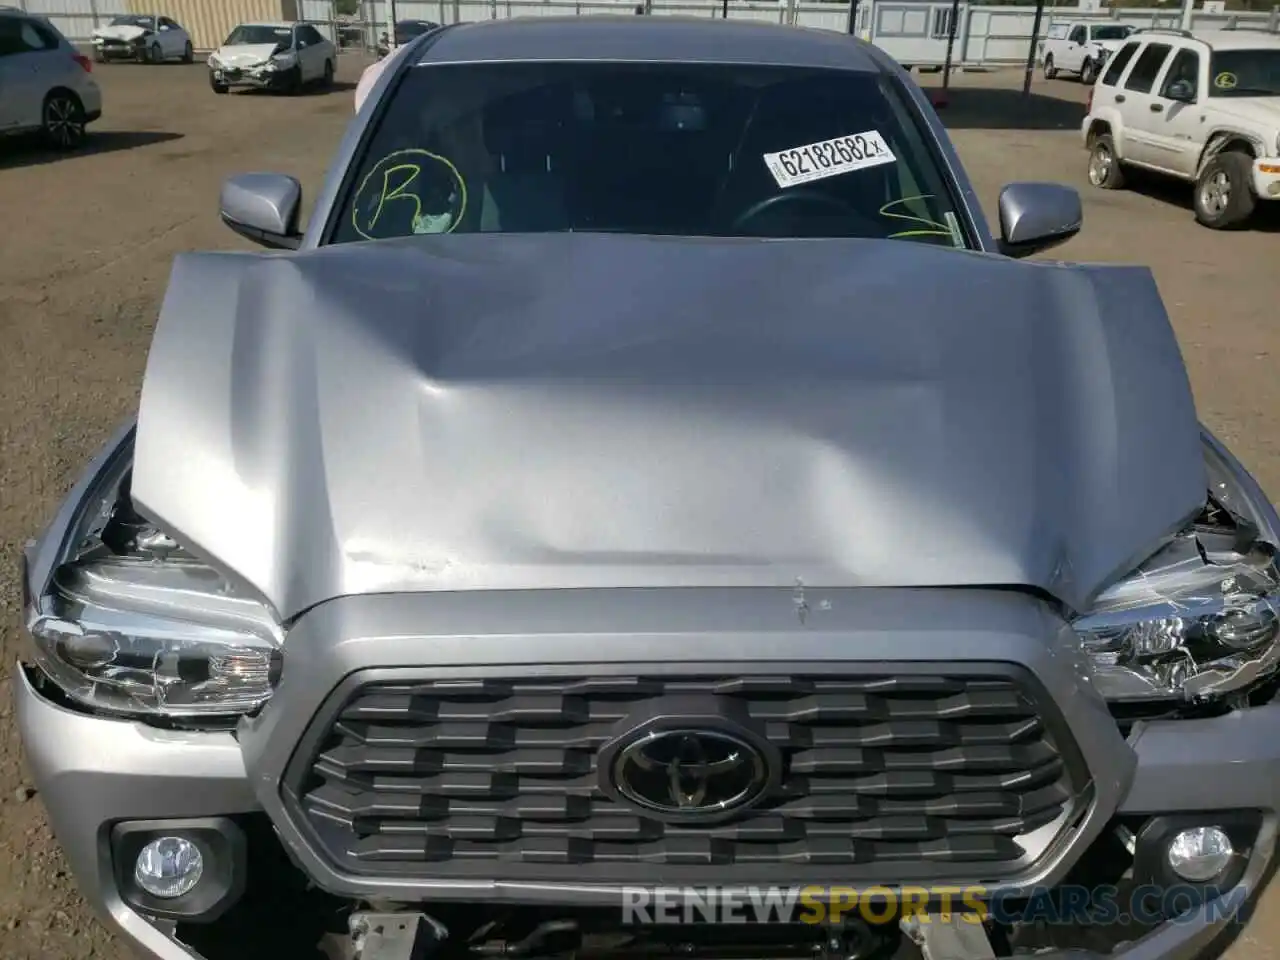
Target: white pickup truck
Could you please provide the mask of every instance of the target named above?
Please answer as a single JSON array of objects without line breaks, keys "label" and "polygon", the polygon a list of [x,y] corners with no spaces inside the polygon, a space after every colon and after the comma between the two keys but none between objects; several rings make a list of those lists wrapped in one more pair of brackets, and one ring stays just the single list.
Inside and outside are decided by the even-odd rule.
[{"label": "white pickup truck", "polygon": [[1083,84],[1092,85],[1106,61],[1135,29],[1132,25],[1101,21],[1078,21],[1051,25],[1043,47],[1043,67],[1045,79],[1052,80],[1061,72],[1076,73]]}]

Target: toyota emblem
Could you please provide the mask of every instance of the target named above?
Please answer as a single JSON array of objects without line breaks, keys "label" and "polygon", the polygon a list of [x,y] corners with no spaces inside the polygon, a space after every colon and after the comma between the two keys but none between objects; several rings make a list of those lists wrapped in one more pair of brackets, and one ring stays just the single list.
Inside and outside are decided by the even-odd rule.
[{"label": "toyota emblem", "polygon": [[694,819],[719,817],[752,804],[761,797],[768,785],[769,770],[763,753],[745,740],[721,731],[673,729],[649,732],[623,747],[614,758],[612,773],[615,787],[621,796],[637,806],[659,814]]}]

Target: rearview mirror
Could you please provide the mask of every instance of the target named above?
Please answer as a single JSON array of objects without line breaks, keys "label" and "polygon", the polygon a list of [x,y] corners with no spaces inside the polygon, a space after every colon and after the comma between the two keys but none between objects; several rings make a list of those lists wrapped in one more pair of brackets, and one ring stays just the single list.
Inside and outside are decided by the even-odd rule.
[{"label": "rearview mirror", "polygon": [[1083,215],[1080,197],[1076,189],[1053,183],[1023,182],[1006,185],[999,195],[998,213],[1001,232],[1000,251],[1008,256],[1019,258],[1053,247],[1070,239],[1081,230]]},{"label": "rearview mirror", "polygon": [[302,192],[301,185],[295,178],[279,174],[265,173],[249,173],[231,177],[224,182],[220,195],[220,215],[225,224],[240,235],[265,247],[277,249],[297,249],[302,238],[297,226],[300,209]]}]

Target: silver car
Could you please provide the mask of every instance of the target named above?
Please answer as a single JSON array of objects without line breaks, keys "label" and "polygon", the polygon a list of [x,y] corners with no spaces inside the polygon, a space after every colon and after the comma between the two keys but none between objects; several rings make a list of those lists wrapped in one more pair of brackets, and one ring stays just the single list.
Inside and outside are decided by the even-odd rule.
[{"label": "silver car", "polygon": [[312,956],[315,943],[343,960],[715,958],[1191,960],[1220,950],[1271,878],[1280,812],[1277,514],[1243,467],[1198,421],[1179,347],[1148,269],[1021,261],[1080,230],[1081,202],[1070,188],[1034,182],[1005,187],[995,236],[924,92],[882,51],[839,34],[752,23],[648,17],[516,18],[440,28],[393,53],[343,140],[304,228],[296,179],[247,173],[223,185],[222,219],[269,250],[177,257],[147,363],[138,417],[109,442],[24,559],[29,643],[13,694],[26,754],[69,864],[88,898],[134,948],[151,960]]},{"label": "silver car", "polygon": [[92,76],[92,61],[77,51],[47,18],[27,14],[15,8],[0,7],[0,135],[42,131],[52,145],[64,149],[76,147],[84,141],[87,125],[102,116],[101,91]]}]

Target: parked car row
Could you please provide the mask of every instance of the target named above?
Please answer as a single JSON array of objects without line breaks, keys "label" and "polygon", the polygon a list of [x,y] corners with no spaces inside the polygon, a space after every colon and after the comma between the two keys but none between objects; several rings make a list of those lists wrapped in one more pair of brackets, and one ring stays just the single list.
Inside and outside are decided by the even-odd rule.
[{"label": "parked car row", "polygon": [[1108,63],[1089,96],[1089,105],[1081,130],[1089,153],[1088,178],[1096,188],[1121,189],[1129,171],[1143,171],[1176,178],[1194,185],[1193,200],[1196,220],[1214,230],[1247,226],[1260,202],[1280,200],[1280,36],[1254,31],[1191,32],[1176,30],[1145,30],[1132,35]]},{"label": "parked car row", "polygon": [[[45,16],[28,13],[17,7],[0,7],[0,136],[43,132],[49,144],[60,149],[73,149],[85,141],[87,126],[102,116],[102,93],[93,76],[93,64],[125,59],[142,63],[195,62],[192,36],[177,22],[163,15],[131,14],[117,16],[91,33],[92,59],[79,51]],[[208,58],[210,87],[221,95],[237,85],[293,92],[312,84],[331,85],[336,71],[336,46],[311,23],[241,23]],[[411,39],[412,25],[406,25],[405,39]]]}]

